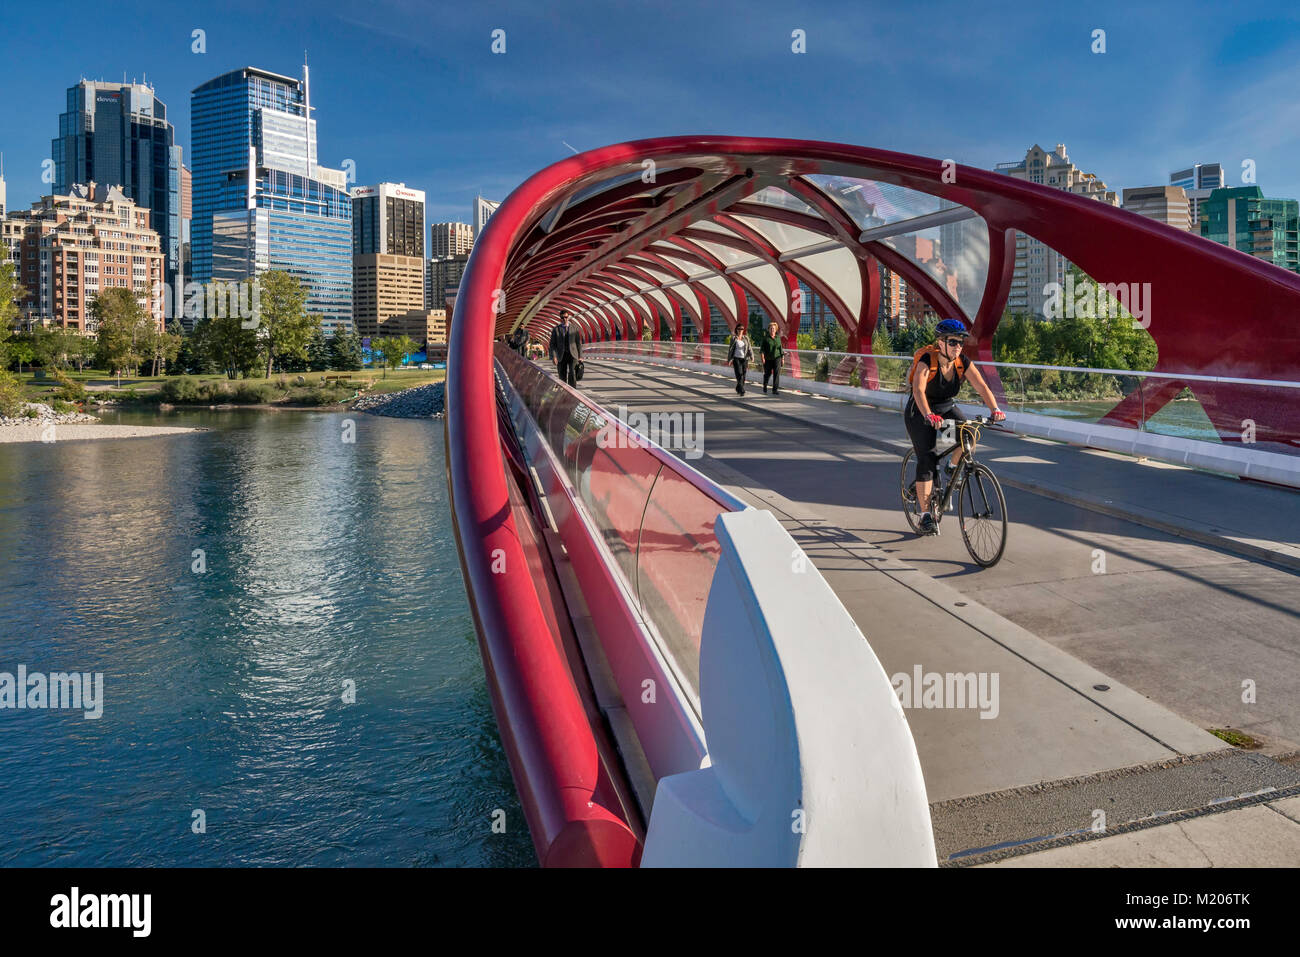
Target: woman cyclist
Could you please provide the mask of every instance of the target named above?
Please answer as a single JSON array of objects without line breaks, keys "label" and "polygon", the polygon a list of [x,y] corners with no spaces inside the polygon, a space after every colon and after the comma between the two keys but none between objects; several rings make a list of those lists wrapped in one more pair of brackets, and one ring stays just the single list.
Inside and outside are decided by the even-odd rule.
[{"label": "woman cyclist", "polygon": [[[929,506],[937,462],[935,448],[937,431],[946,417],[965,422],[966,418],[954,401],[966,378],[989,408],[994,422],[1006,419],[992,392],[975,366],[962,355],[962,348],[969,335],[964,323],[957,319],[946,319],[937,324],[935,344],[917,351],[909,375],[911,393],[905,408],[905,424],[916,453],[915,487],[918,502],[927,508],[920,521],[920,535],[933,534],[937,527]],[[953,454],[951,469],[960,463],[961,449]]]}]

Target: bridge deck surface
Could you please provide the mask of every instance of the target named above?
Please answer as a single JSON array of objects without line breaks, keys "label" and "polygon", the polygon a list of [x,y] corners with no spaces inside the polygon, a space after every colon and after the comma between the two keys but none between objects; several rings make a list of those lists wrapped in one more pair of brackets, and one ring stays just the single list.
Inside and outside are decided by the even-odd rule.
[{"label": "bridge deck surface", "polygon": [[[1003,479],[1012,521],[1007,552],[999,566],[981,571],[966,555],[954,515],[945,520],[939,537],[917,538],[907,529],[898,501],[899,456],[907,447],[899,414],[812,396],[735,395],[729,379],[646,364],[591,360],[582,386],[609,410],[701,412],[705,456],[690,463],[749,502],[773,511],[816,564],[865,633],[888,673],[997,673],[999,714],[981,719],[979,708],[910,708],[908,712],[940,833],[946,816],[960,822],[945,851],[982,846],[977,832],[1014,841],[1023,797],[994,803],[973,830],[963,799],[1076,778],[1088,801],[1061,801],[1058,819],[1029,825],[1032,837],[1085,825],[1097,774],[1134,767],[1168,768],[1225,746],[1202,729],[1232,727],[1259,737],[1272,754],[1292,750],[1300,740],[1300,592],[1294,572],[1202,543],[1228,533],[1286,561],[1289,547],[1300,553],[1300,494],[1016,436],[987,433],[981,456]],[[1189,802],[1203,800],[1199,791],[1171,776],[1166,786],[1148,779],[1124,816],[1129,821],[1176,807],[1183,787]],[[1204,774],[1222,782],[1220,798],[1244,794],[1269,775],[1242,764],[1234,776],[1205,766]],[[1276,773],[1264,786],[1278,788],[1300,780],[1292,769],[1266,762]],[[1246,681],[1254,682],[1256,701],[1242,701]],[[1198,542],[1166,531],[1185,526]]]}]

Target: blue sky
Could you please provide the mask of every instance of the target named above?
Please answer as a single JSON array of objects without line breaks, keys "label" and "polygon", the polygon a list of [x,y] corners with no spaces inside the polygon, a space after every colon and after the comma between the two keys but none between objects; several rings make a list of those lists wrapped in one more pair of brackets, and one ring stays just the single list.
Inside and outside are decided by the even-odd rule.
[{"label": "blue sky", "polygon": [[[81,78],[148,78],[166,104],[188,156],[190,90],[215,75],[247,64],[297,76],[307,49],[323,165],[355,161],[359,186],[390,179],[428,192],[429,220],[468,219],[475,192],[499,199],[535,170],[577,150],[648,136],[688,133],[764,135],[841,141],[927,155],[984,167],[1022,157],[1029,145],[1065,143],[1073,160],[1115,188],[1166,183],[1169,170],[1193,162],[1223,162],[1237,186],[1243,159],[1255,160],[1258,182],[1270,196],[1300,197],[1300,13],[1293,4],[1013,4],[737,2],[575,3],[441,3],[395,0],[337,3],[198,3],[185,10],[171,3],[26,3],[10,0],[0,30],[0,61],[10,66],[0,106],[0,140],[11,207],[25,206],[42,194],[41,163],[48,156],[67,88]],[[506,30],[506,54],[491,53],[491,31]],[[790,52],[794,29],[806,31],[807,53]],[[1092,53],[1094,29],[1106,30],[1106,53]],[[195,29],[206,31],[206,54],[191,52]]]}]

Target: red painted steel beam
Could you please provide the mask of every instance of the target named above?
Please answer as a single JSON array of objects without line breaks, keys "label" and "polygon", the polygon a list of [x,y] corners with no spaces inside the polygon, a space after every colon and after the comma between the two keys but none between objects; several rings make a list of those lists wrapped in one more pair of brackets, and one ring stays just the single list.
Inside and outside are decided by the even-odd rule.
[{"label": "red painted steel beam", "polygon": [[[733,282],[741,286],[746,293],[755,300],[772,321],[776,321],[781,331],[785,332],[787,324],[785,306],[777,304],[759,287],[740,272],[727,274],[725,264],[705,247],[699,245],[699,241],[712,241],[714,237],[721,237],[725,234],[697,229],[687,229],[673,239],[681,248],[694,252],[703,264],[710,265]],[[739,247],[751,252],[748,246]]]}]

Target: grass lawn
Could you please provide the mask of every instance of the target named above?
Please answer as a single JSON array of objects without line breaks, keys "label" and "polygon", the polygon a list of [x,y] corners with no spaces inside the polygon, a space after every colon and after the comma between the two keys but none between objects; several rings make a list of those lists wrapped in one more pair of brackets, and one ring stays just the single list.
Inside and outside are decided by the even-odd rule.
[{"label": "grass lawn", "polygon": [[[375,377],[373,386],[369,391],[377,393],[398,391],[443,381],[446,377],[446,370],[433,370],[403,369],[401,370],[390,370],[385,379],[382,372],[376,373],[368,371],[364,373],[368,378]],[[352,373],[355,378],[363,373]]]}]

